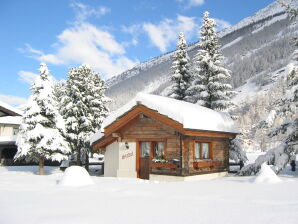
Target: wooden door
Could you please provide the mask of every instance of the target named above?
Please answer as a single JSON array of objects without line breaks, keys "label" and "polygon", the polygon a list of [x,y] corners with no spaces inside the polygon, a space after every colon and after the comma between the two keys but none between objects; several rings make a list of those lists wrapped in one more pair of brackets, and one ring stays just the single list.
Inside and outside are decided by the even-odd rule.
[{"label": "wooden door", "polygon": [[144,179],[149,179],[150,169],[150,156],[151,142],[141,142],[140,145],[140,157],[139,174],[139,178]]}]

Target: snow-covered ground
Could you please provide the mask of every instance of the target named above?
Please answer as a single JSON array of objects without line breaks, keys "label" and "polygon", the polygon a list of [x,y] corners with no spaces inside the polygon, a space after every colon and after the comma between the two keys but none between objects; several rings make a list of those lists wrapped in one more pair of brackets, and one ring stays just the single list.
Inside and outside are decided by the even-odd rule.
[{"label": "snow-covered ground", "polygon": [[146,181],[135,179],[122,179],[98,177],[91,177],[95,184],[87,186],[75,187],[64,186],[58,183],[62,179],[63,173],[57,168],[46,167],[46,176],[36,175],[37,167],[0,167],[0,223],[7,224],[17,224],[21,223],[36,224],[66,224],[113,223],[117,224],[150,223],[184,223],[268,223],[297,223],[298,217],[298,171],[295,176],[281,176],[281,182],[276,184],[256,183],[254,177],[236,177],[232,176],[210,181],[202,181],[167,183]]}]

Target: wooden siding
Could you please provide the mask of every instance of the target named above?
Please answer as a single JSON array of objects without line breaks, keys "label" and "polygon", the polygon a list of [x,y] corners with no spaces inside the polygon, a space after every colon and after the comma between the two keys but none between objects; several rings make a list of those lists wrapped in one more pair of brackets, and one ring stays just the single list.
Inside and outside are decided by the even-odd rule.
[{"label": "wooden siding", "polygon": [[128,127],[120,132],[122,137],[122,141],[161,141],[165,142],[165,159],[170,160],[175,159],[179,159],[179,149],[180,151],[179,138],[174,129],[160,122],[155,120],[148,117],[142,117],[144,118],[139,118],[136,122],[132,124]]},{"label": "wooden siding", "polygon": [[[189,165],[189,174],[195,174],[204,172],[213,172],[226,171],[228,170],[229,156],[229,139],[224,138],[220,138],[198,137],[191,137],[190,139],[189,150],[188,167]],[[210,145],[210,153],[212,154],[210,160],[205,161],[210,161],[212,165],[208,166],[208,165],[200,167],[195,167],[194,162],[196,162],[194,155],[194,149],[195,149],[194,145],[196,141],[203,142],[208,142]],[[203,164],[205,160],[201,160]],[[200,163],[200,161],[197,162]]]},{"label": "wooden siding", "polygon": [[[105,128],[105,137],[94,143],[93,149],[103,149],[114,141],[131,142],[137,142],[137,160],[136,169],[139,170],[139,142],[144,141],[161,141],[165,143],[165,159],[171,163],[174,160],[178,160],[175,166],[179,168],[173,168],[172,164],[164,164],[164,167],[158,166],[151,166],[151,173],[155,174],[176,175],[186,176],[207,173],[219,172],[228,170],[229,154],[229,141],[234,138],[237,134],[184,129],[181,124],[169,118],[141,105],[140,104]],[[194,156],[194,141],[207,142],[210,144],[211,156],[210,160],[205,160],[195,161]],[[182,149],[182,157],[180,154]]]}]

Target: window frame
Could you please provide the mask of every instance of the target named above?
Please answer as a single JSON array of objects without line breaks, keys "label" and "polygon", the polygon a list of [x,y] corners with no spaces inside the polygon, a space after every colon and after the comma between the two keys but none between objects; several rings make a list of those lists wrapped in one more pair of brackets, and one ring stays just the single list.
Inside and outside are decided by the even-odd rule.
[{"label": "window frame", "polygon": [[151,160],[155,158],[155,156],[154,143],[161,142],[165,143],[164,144],[164,160],[166,157],[167,141],[167,139],[147,139],[143,138],[145,139],[139,139],[137,140],[139,149],[139,156],[141,159],[141,143],[144,142],[148,142],[152,143],[150,145],[150,153],[149,157]]},{"label": "window frame", "polygon": [[[204,161],[213,160],[213,145],[211,141],[198,140],[194,140],[193,145],[193,155],[194,161]],[[209,158],[203,159],[202,156],[202,144],[203,144],[206,143],[209,145]],[[196,158],[196,146],[197,142],[200,146],[199,151],[199,157],[201,158]]]}]

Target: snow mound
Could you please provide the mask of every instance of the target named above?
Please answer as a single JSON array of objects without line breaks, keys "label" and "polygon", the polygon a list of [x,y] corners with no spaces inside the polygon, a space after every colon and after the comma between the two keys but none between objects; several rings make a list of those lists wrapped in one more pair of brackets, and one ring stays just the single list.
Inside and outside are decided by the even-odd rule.
[{"label": "snow mound", "polygon": [[255,183],[276,183],[281,182],[281,180],[270,167],[265,163],[264,162],[261,166],[261,170],[259,171],[258,175],[255,180]]},{"label": "snow mound", "polygon": [[60,185],[65,186],[83,186],[90,185],[94,184],[94,183],[88,173],[83,167],[77,166],[72,166],[66,169],[61,181],[59,183]]}]

